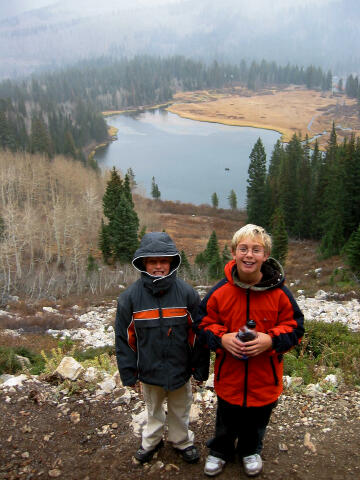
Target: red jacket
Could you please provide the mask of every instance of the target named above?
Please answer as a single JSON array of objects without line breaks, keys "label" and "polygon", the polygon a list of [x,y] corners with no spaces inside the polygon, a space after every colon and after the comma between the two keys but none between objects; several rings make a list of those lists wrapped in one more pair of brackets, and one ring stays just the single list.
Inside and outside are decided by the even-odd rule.
[{"label": "red jacket", "polygon": [[[303,323],[303,315],[291,293],[284,285],[284,274],[281,266],[276,260],[269,258],[262,266],[263,277],[260,283],[254,286],[242,285],[238,279],[235,260],[230,261],[225,267],[225,278],[218,283],[201,302],[197,322],[199,331],[203,333],[210,348],[216,351],[215,370],[215,391],[221,398],[230,403],[249,407],[266,405],[276,401],[282,391],[283,361],[283,354],[294,346],[298,344],[304,332]],[[245,360],[235,358],[221,346],[221,338],[223,334],[238,331],[249,319],[256,320],[256,330],[270,335],[273,340],[273,349],[266,351],[259,355]]]}]

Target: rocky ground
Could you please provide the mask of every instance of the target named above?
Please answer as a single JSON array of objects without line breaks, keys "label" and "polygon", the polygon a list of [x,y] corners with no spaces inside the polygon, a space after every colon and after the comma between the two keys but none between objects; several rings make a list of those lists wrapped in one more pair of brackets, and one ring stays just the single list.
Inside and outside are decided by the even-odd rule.
[{"label": "rocky ground", "polygon": [[[210,381],[204,388],[194,387],[194,403],[191,414],[191,423],[201,455],[201,461],[194,465],[186,465],[168,443],[149,464],[141,465],[132,457],[140,442],[140,432],[145,416],[144,404],[140,395],[121,386],[118,376],[105,375],[102,381],[94,381],[93,370],[88,369],[77,393],[72,393],[52,375],[47,380],[25,376],[0,376],[0,479],[12,480],[17,479],[54,478],[88,480],[126,479],[131,480],[146,478],[168,479],[177,478],[181,480],[206,478],[202,471],[207,451],[204,443],[213,433],[216,404],[216,398]],[[277,480],[297,479],[336,480],[360,478],[360,390],[355,388],[351,390],[337,385],[337,380],[331,377],[323,384],[298,387],[299,379],[292,381],[285,377],[286,390],[274,412],[266,435],[263,454],[264,470],[258,478]],[[81,312],[75,305],[65,312],[53,307],[43,307],[43,311],[33,314],[33,318],[51,319],[53,327],[47,332],[57,337],[60,332],[56,327],[57,323],[62,324],[61,333],[87,346],[113,345],[113,324],[115,312],[115,302]],[[360,331],[360,306],[357,299],[342,300],[320,290],[313,298],[307,298],[299,291],[298,301],[307,319],[344,322],[354,331]],[[228,463],[219,479],[246,478],[238,461]],[[0,334],[3,345],[10,343],[11,336],[25,334],[21,331],[3,329]],[[8,310],[0,312],[0,316],[7,317],[10,324],[16,324],[20,314]],[[67,324],[73,328],[66,329]]]},{"label": "rocky ground", "polygon": [[[206,478],[203,472],[204,459],[207,453],[205,443],[212,433],[213,429],[216,399],[210,387],[194,392],[194,403],[191,416],[191,426],[196,436],[196,441],[201,453],[201,461],[194,465],[186,465],[168,443],[149,464],[141,465],[132,457],[140,441],[139,433],[144,417],[144,406],[141,396],[119,386],[107,394],[85,392],[69,396],[66,391],[59,392],[55,385],[34,379],[15,382],[12,377],[0,387],[0,479],[12,480],[17,479],[54,478],[90,480],[122,479],[131,480],[145,478],[170,479],[177,478],[181,480]],[[265,440],[263,455],[265,468],[259,478],[277,480],[293,479],[342,480],[360,478],[360,391],[356,390],[324,392],[309,390],[302,393],[286,390],[273,414]],[[228,463],[219,479],[246,478],[238,461]]]}]

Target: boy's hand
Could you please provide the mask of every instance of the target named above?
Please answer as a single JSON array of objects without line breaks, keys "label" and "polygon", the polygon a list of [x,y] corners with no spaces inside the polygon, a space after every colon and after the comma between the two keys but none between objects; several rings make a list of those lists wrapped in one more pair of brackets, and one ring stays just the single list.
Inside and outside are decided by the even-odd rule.
[{"label": "boy's hand", "polygon": [[223,335],[221,338],[221,342],[223,347],[229,352],[233,355],[237,357],[241,357],[243,354],[242,349],[242,345],[246,344],[240,341],[236,338],[237,332],[231,332],[233,333],[228,333]]},{"label": "boy's hand", "polygon": [[242,343],[242,353],[249,357],[253,357],[258,355],[265,351],[270,349],[272,346],[272,338],[270,335],[260,332],[258,332],[257,338],[251,341],[245,343],[239,342]]},{"label": "boy's hand", "polygon": [[258,355],[272,347],[272,338],[267,334],[260,332],[258,332],[257,338],[251,341],[247,342],[241,342],[237,337],[236,339],[237,332],[231,332],[233,333],[224,334],[221,339],[222,346],[233,355],[241,358],[242,356],[253,357]]}]

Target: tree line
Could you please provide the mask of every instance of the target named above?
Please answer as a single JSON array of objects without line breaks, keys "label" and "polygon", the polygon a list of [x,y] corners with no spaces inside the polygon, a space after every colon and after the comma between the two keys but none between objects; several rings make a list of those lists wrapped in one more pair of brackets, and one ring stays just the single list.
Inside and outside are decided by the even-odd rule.
[{"label": "tree line", "polygon": [[86,162],[85,150],[92,142],[101,143],[108,138],[107,127],[101,112],[105,110],[116,110],[170,102],[175,91],[229,87],[240,84],[254,90],[270,84],[303,84],[310,88],[331,89],[331,71],[326,73],[317,67],[280,66],[273,62],[251,62],[241,61],[239,65],[221,64],[215,61],[209,65],[180,56],[164,58],[145,56],[139,56],[132,59],[115,60],[109,57],[95,60],[82,61],[71,67],[50,73],[44,73],[19,81],[7,80],[0,82],[0,148],[4,150],[37,153],[45,153],[50,159],[59,153]]}]

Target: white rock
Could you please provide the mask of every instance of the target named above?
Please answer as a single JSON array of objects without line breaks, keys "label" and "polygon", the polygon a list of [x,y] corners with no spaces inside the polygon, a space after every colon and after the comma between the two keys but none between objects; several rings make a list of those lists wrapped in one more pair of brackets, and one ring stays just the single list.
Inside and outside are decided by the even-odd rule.
[{"label": "white rock", "polygon": [[201,407],[197,404],[194,403],[191,405],[190,414],[189,420],[191,424],[191,422],[195,422],[199,420],[201,411]]},{"label": "white rock", "polygon": [[337,376],[333,374],[330,374],[326,376],[323,381],[327,383],[329,383],[334,386],[338,386],[338,380]]},{"label": "white rock", "polygon": [[43,307],[43,311],[50,313],[59,314],[59,311],[51,307]]},{"label": "white rock", "polygon": [[85,371],[83,377],[86,382],[93,382],[97,380],[99,376],[100,372],[94,367],[88,367]]},{"label": "white rock", "polygon": [[9,388],[17,386],[22,386],[23,382],[29,379],[28,375],[22,374],[18,376],[13,376],[0,385],[0,388]]},{"label": "white rock", "polygon": [[54,373],[59,375],[61,378],[66,379],[75,380],[79,378],[84,371],[84,369],[81,364],[71,357],[65,356],[61,361]]},{"label": "white rock", "polygon": [[214,373],[210,374],[208,379],[205,384],[205,387],[208,388],[214,388]]},{"label": "white rock", "polygon": [[321,387],[318,383],[316,384],[308,384],[305,389],[305,393],[309,396],[315,397],[316,396],[323,392],[322,391]]},{"label": "white rock", "polygon": [[115,382],[117,387],[121,387],[123,386],[119,372],[120,371],[116,371],[113,376],[113,378]]},{"label": "white rock", "polygon": [[101,388],[100,389],[107,394],[111,393],[116,387],[116,383],[113,377],[109,375],[105,377],[105,378],[101,383],[100,381],[97,385]]}]

